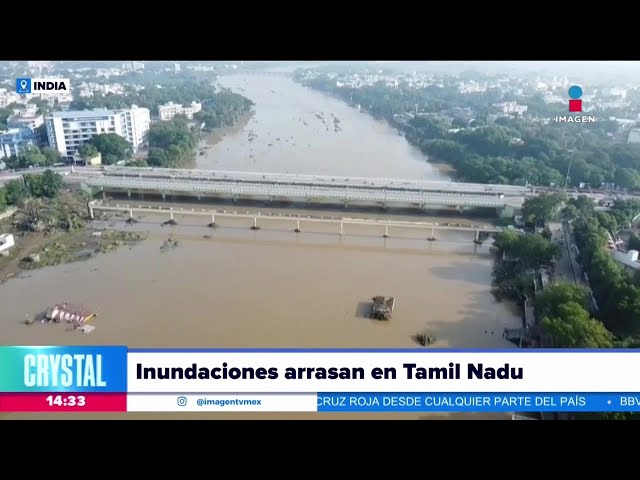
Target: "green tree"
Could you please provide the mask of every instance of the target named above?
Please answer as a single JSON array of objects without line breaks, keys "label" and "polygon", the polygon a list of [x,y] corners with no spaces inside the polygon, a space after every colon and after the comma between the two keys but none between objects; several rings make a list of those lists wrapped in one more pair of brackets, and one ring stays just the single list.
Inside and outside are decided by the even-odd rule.
[{"label": "green tree", "polygon": [[580,195],[576,198],[569,199],[567,209],[571,206],[576,208],[580,215],[587,217],[593,215],[595,211],[595,203],[593,199],[585,195]]},{"label": "green tree", "polygon": [[569,204],[562,209],[561,214],[564,219],[569,220],[577,219],[580,214],[580,212],[577,207],[571,204]]},{"label": "green tree", "polygon": [[561,317],[560,306],[571,303],[575,303],[586,309],[589,304],[589,293],[586,288],[573,283],[563,282],[558,282],[547,287],[535,297],[534,307],[537,318],[554,317]]},{"label": "green tree", "polygon": [[496,239],[496,244],[500,250],[513,260],[516,260],[523,269],[535,268],[550,265],[554,258],[558,257],[560,253],[559,247],[539,234],[529,235],[522,235],[509,230],[500,233]]},{"label": "green tree", "polygon": [[44,147],[40,149],[40,153],[46,158],[45,163],[47,165],[53,165],[57,163],[60,163],[64,161],[64,159],[58,151],[53,149],[49,147]]},{"label": "green tree", "polygon": [[6,209],[9,203],[8,197],[6,189],[1,186],[0,187],[0,212]]},{"label": "green tree", "polygon": [[564,199],[562,195],[556,194],[543,194],[536,197],[528,198],[525,201],[522,208],[523,215],[527,221],[539,225],[543,225],[549,221],[555,220],[558,216],[559,211]]},{"label": "green tree", "polygon": [[578,303],[573,302],[568,302],[557,307],[558,317],[545,317],[541,324],[544,331],[552,337],[554,346],[558,348],[608,348],[612,347],[614,338],[613,334],[607,330],[601,322],[590,317],[589,313]]},{"label": "green tree", "polygon": [[31,174],[25,176],[25,181],[28,191],[33,197],[40,198],[52,198],[56,197],[63,185],[62,177],[51,170],[47,170],[42,174]]},{"label": "green tree", "polygon": [[619,187],[632,190],[637,189],[640,185],[640,176],[637,171],[631,168],[621,168],[616,171],[615,176],[615,182]]},{"label": "green tree", "polygon": [[83,144],[78,150],[79,155],[85,160],[90,159],[96,157],[99,153],[97,149],[94,145],[90,144]]},{"label": "green tree", "polygon": [[17,206],[21,206],[24,201],[29,197],[29,193],[24,184],[22,180],[12,180],[5,185],[5,188],[8,204]]},{"label": "green tree", "polygon": [[148,165],[167,167],[181,167],[187,165],[193,161],[195,149],[197,145],[197,140],[184,120],[176,118],[170,121],[157,123],[152,126],[149,133],[149,153],[147,160]]},{"label": "green tree", "polygon": [[107,133],[93,136],[89,142],[98,152],[102,154],[103,158],[107,164],[116,162],[128,158],[131,151],[131,147],[127,141],[122,137],[114,133]]},{"label": "green tree", "polygon": [[31,166],[38,167],[42,167],[47,165],[47,157],[43,155],[38,147],[33,146],[29,146],[19,152],[18,158],[19,168],[27,168]]}]

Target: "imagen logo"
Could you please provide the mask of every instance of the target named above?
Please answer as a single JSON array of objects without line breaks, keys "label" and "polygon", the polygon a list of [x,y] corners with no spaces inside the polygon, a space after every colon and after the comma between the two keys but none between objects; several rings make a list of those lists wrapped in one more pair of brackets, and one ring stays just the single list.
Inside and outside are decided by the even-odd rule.
[{"label": "imagen logo", "polygon": [[[583,110],[582,98],[583,92],[582,86],[574,85],[568,89],[569,101],[569,112],[574,113],[581,113]],[[554,118],[555,123],[592,123],[596,122],[595,117],[590,115],[556,115]]]},{"label": "imagen logo", "polygon": [[569,89],[568,93],[570,98],[569,103],[569,112],[582,112],[582,102],[581,98],[583,93],[582,87],[576,85],[572,85]]}]

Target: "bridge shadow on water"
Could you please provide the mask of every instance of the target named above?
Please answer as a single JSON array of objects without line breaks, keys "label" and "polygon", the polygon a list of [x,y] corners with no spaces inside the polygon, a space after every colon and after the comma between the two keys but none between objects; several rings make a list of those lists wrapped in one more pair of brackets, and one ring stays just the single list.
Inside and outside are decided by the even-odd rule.
[{"label": "bridge shadow on water", "polygon": [[108,196],[110,200],[116,200],[145,203],[152,203],[168,207],[218,207],[251,207],[269,209],[327,212],[346,214],[356,213],[367,214],[383,214],[393,216],[417,216],[451,218],[452,216],[467,219],[473,218],[479,220],[496,221],[495,208],[483,208],[479,207],[465,210],[463,215],[454,207],[442,206],[421,210],[416,207],[411,208],[390,206],[385,208],[378,205],[351,205],[345,206],[339,203],[327,202],[328,203],[318,202],[309,203],[290,201],[281,201],[275,200],[271,201],[243,199],[235,200],[218,197],[204,197],[199,200],[192,196],[172,196],[163,200],[161,195],[147,194],[141,196],[134,193],[130,197],[125,194],[110,192]]}]

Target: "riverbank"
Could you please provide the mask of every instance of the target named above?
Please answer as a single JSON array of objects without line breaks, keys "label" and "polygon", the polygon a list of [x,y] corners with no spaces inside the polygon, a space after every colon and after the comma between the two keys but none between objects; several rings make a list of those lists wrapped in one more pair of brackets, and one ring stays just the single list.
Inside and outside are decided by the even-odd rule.
[{"label": "riverbank", "polygon": [[194,161],[194,165],[197,164],[198,156],[205,156],[210,148],[216,145],[229,136],[241,133],[244,130],[254,114],[253,109],[252,111],[243,116],[235,125],[217,128],[209,132],[203,132],[203,133],[196,149]]},{"label": "riverbank", "polygon": [[[26,229],[22,225],[27,214],[19,209],[11,216],[0,220],[0,232],[9,232],[14,235],[15,245],[6,256],[0,256],[0,284],[23,273],[43,268],[89,259],[96,255],[109,253],[123,246],[130,246],[145,239],[145,232],[131,232],[106,228],[93,229],[86,217],[79,216],[78,206],[81,200],[72,194],[64,193],[61,198],[44,201],[40,208],[46,213],[30,212],[30,215],[37,215],[36,223],[53,226],[33,231]],[[71,219],[68,228],[61,228],[57,223],[61,216]]]}]

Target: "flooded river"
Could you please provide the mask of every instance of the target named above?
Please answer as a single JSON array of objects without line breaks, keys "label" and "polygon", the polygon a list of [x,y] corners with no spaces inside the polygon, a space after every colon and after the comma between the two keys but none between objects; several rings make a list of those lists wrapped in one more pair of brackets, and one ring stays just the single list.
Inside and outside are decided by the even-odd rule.
[{"label": "flooded river", "polygon": [[[339,236],[334,224],[325,230],[304,227],[302,233],[293,233],[291,225],[273,223],[259,231],[250,230],[250,219],[221,220],[218,229],[207,228],[204,219],[176,217],[178,227],[160,227],[161,218],[147,217],[131,227],[119,221],[111,226],[149,231],[149,238],[136,246],[74,264],[56,266],[22,274],[0,285],[0,330],[3,345],[122,344],[137,347],[417,347],[411,336],[424,330],[437,339],[435,347],[511,348],[501,335],[504,328],[520,326],[519,316],[508,305],[496,303],[490,293],[491,267],[490,240],[481,246],[473,244],[473,232],[443,233],[436,242],[427,242],[424,234],[394,233],[387,239],[363,226]],[[209,168],[439,179],[439,174],[393,130],[340,102],[302,88],[283,78],[253,77],[251,81],[240,77],[224,79],[227,84],[244,85],[244,94],[257,101],[256,114],[246,127],[257,135],[255,141],[247,141],[247,130],[226,138],[201,157],[199,167]],[[90,334],[67,332],[61,325],[24,325],[24,318],[63,300],[97,310],[96,330]],[[373,295],[395,296],[398,304],[390,322],[373,321],[365,317]],[[342,131],[326,131],[314,114],[339,117]],[[170,236],[178,240],[178,246],[165,251],[160,248]],[[198,414],[198,418],[221,418],[213,414]]]},{"label": "flooded river", "polygon": [[337,99],[301,86],[286,77],[234,75],[221,77],[219,84],[246,96],[255,102],[255,113],[242,131],[228,135],[219,143],[207,150],[206,155],[197,157],[198,168],[287,173],[317,174],[434,180],[447,180],[448,177],[429,164],[425,155],[407,143],[397,131],[384,122],[378,121]]}]

